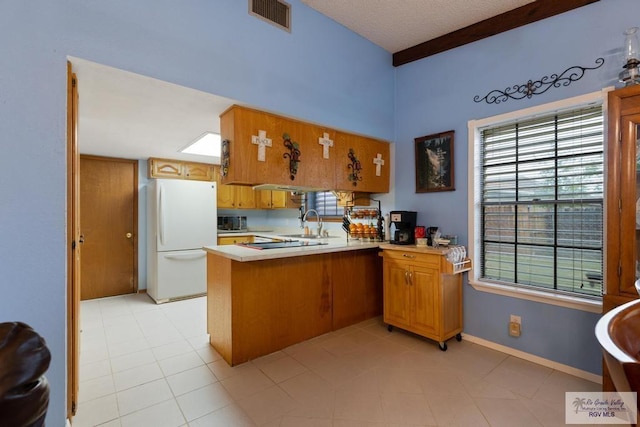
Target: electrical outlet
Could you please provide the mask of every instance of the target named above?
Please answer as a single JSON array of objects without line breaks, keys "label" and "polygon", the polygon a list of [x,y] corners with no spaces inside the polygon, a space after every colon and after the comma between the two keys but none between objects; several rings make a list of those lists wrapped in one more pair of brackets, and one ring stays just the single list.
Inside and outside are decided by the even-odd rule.
[{"label": "electrical outlet", "polygon": [[521,333],[521,317],[516,315],[511,314],[510,316],[509,329],[509,335],[515,337],[519,337]]},{"label": "electrical outlet", "polygon": [[509,335],[515,337],[519,337],[521,332],[521,327],[519,323],[514,322],[510,322],[509,325]]}]

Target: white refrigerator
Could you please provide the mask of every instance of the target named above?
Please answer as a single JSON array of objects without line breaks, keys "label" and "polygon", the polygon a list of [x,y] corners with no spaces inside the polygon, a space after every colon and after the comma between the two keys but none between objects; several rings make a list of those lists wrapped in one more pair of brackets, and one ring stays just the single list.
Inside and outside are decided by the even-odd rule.
[{"label": "white refrigerator", "polygon": [[217,245],[217,206],[215,182],[172,179],[153,179],[148,183],[147,200],[147,293],[158,303],[206,294],[206,253],[201,247]]}]

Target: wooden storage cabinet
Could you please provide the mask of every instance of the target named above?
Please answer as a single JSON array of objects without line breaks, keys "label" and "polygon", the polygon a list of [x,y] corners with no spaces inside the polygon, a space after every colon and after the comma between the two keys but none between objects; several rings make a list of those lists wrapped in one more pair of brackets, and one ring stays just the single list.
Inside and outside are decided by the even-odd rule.
[{"label": "wooden storage cabinet", "polygon": [[289,346],[317,336],[379,315],[381,310],[380,291],[381,286],[380,261],[377,248],[352,251],[309,255],[244,262],[235,261],[218,254],[207,252],[207,331],[210,335],[210,343],[227,362],[233,366],[283,349]]},{"label": "wooden storage cabinet", "polygon": [[214,181],[214,165],[212,164],[193,162],[187,162],[178,160],[155,158],[148,158],[148,176],[151,178],[164,178],[183,179],[209,181]]},{"label": "wooden storage cabinet", "polygon": [[253,243],[254,241],[254,236],[225,236],[221,237],[217,237],[217,244],[220,245],[231,245],[241,243]]},{"label": "wooden storage cabinet", "polygon": [[[640,202],[640,148],[637,143],[640,137],[640,86],[635,85],[609,92],[607,109],[608,117],[607,151],[606,204],[608,219],[606,223],[606,276],[603,300],[603,313],[639,297],[634,285],[639,275],[640,263],[640,213],[638,209]],[[608,371],[606,364],[603,359],[603,391],[614,391],[615,387]]]},{"label": "wooden storage cabinet", "polygon": [[440,349],[446,350],[447,346],[445,341],[455,336],[457,340],[461,340],[462,322],[462,283],[460,274],[449,274],[444,253],[426,253],[389,249],[383,250],[383,321],[389,325],[389,331],[394,326],[407,330],[439,342]]},{"label": "wooden storage cabinet", "polygon": [[639,154],[637,144],[640,133],[640,86],[631,86],[608,93],[608,142],[607,211],[610,218],[606,223],[607,250],[606,287],[603,303],[604,312],[639,297],[634,286],[640,262],[640,220],[640,212],[637,212],[637,207],[640,202],[640,172],[638,164]]},{"label": "wooden storage cabinet", "polygon": [[253,188],[248,186],[230,185],[223,184],[219,173],[220,167],[215,165],[213,174],[214,178],[217,183],[217,205],[218,209],[253,209],[257,207],[256,198],[256,192]]},{"label": "wooden storage cabinet", "polygon": [[257,207],[264,209],[287,208],[287,193],[284,191],[260,190],[256,191]]},{"label": "wooden storage cabinet", "polygon": [[[368,193],[385,193],[389,192],[390,169],[390,149],[388,143],[370,138],[339,132],[336,134],[336,184],[335,189],[341,191],[354,191]],[[349,175],[353,173],[353,169],[349,167],[350,163],[349,154],[349,149],[353,149],[355,156],[360,163],[361,169],[359,175],[359,180],[355,181],[349,179]],[[384,164],[380,168],[380,176],[376,175],[376,165],[373,160],[378,157],[378,153]]]},{"label": "wooden storage cabinet", "polygon": [[[226,110],[220,117],[221,125],[221,138],[229,142],[229,167],[227,176],[221,179],[220,183],[249,185],[268,184],[299,186],[322,189],[385,193],[389,191],[390,149],[387,142],[338,131],[322,126],[283,117],[235,105]],[[285,146],[283,136],[286,132],[299,146],[300,160],[297,170],[292,180],[289,159],[283,155],[289,152]],[[355,187],[348,178],[350,172],[348,154],[349,148],[353,148],[362,165],[361,181]],[[254,136],[259,136],[259,131],[264,131],[271,145],[264,147],[264,161],[258,161],[260,146],[251,142]],[[329,149],[328,159],[323,156],[324,150],[318,139],[326,135],[334,144]],[[385,163],[381,168],[381,174],[376,176],[376,167],[372,160],[380,153]]]}]

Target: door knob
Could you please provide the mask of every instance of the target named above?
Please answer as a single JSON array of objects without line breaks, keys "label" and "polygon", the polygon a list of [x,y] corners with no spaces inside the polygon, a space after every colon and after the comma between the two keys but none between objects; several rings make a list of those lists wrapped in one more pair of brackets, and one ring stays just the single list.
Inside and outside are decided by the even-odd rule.
[{"label": "door knob", "polygon": [[128,232],[127,234],[126,232],[126,238],[130,239],[131,237],[132,239],[132,233]]}]

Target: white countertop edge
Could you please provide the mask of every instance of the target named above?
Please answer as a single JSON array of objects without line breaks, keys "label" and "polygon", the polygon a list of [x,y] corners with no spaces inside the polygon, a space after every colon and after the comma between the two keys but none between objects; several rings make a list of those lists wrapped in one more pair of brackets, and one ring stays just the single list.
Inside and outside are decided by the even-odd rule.
[{"label": "white countertop edge", "polygon": [[380,246],[380,242],[361,242],[357,241],[347,242],[341,241],[328,243],[327,245],[322,245],[305,247],[270,249],[261,250],[233,245],[207,246],[203,248],[206,252],[225,257],[229,259],[241,262],[246,262],[285,258],[312,255],[358,250],[377,248]]}]

